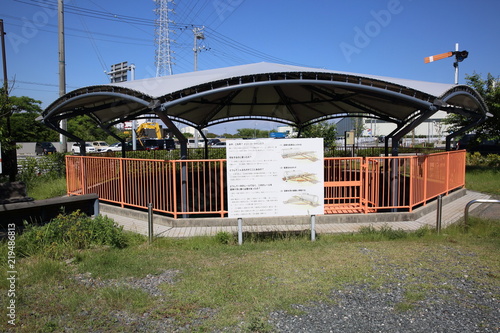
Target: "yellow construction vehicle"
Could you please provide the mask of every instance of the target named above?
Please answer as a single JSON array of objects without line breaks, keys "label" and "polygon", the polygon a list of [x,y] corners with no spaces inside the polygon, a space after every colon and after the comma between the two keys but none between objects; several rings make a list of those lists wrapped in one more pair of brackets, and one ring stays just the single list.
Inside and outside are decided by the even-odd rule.
[{"label": "yellow construction vehicle", "polygon": [[140,124],[136,130],[138,146],[138,149],[143,150],[154,150],[163,149],[170,150],[175,149],[175,143],[173,139],[169,138],[167,134],[158,123],[152,122],[147,122]]},{"label": "yellow construction vehicle", "polygon": [[153,122],[146,122],[141,124],[140,124],[136,130],[137,137],[140,138],[152,138],[156,137],[158,139],[162,139],[163,135],[161,126],[157,123]]}]

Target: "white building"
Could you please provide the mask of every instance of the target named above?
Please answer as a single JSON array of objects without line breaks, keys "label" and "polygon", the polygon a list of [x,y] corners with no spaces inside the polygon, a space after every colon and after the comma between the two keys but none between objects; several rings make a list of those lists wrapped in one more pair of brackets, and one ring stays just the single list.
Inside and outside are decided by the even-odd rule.
[{"label": "white building", "polygon": [[[447,113],[443,111],[437,111],[435,114],[411,131],[408,135],[412,137],[416,143],[425,142],[438,144],[442,144],[448,132],[448,125],[444,123],[444,119],[447,115]],[[396,124],[376,119],[366,118],[362,118],[361,127],[362,125],[363,131],[361,137],[368,138],[372,137],[376,138],[381,136],[385,137],[397,128]],[[339,136],[343,136],[346,131],[351,131],[355,130],[355,122],[357,118],[343,118],[336,124],[337,128],[337,132]],[[408,137],[405,141],[409,141]]]}]

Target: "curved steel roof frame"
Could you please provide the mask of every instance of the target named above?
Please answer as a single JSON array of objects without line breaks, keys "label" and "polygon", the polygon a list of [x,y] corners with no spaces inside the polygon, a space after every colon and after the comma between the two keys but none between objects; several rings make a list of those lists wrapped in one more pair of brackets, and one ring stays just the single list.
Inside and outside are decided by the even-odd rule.
[{"label": "curved steel roof frame", "polygon": [[475,118],[487,115],[487,107],[478,93],[469,86],[425,82],[320,69],[267,63],[245,65],[173,75],[169,76],[87,87],[75,90],[54,101],[43,113],[43,121],[57,129],[59,120],[71,118],[83,114],[89,114],[101,127],[106,128],[120,122],[159,112],[170,119],[202,129],[213,125],[236,120],[267,120],[287,124],[301,128],[319,121],[357,114],[396,123],[403,132],[408,124],[421,122],[439,110],[470,115]]}]

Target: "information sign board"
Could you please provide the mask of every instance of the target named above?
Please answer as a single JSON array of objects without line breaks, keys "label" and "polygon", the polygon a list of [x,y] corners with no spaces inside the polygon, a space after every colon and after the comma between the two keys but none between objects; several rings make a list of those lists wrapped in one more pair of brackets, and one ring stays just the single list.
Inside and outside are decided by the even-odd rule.
[{"label": "information sign board", "polygon": [[324,213],[324,181],[323,138],[303,138],[301,139],[272,139],[226,140],[228,201],[228,216],[233,218],[305,215],[316,215]]}]

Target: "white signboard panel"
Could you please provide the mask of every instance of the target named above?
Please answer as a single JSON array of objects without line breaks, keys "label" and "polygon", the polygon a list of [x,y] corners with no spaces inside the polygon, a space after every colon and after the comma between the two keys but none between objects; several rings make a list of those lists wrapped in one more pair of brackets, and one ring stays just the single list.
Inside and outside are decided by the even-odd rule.
[{"label": "white signboard panel", "polygon": [[324,213],[324,183],[323,138],[305,138],[303,139],[265,139],[243,140],[229,140],[226,143],[228,200],[229,217],[235,218],[303,215],[316,215]]}]

